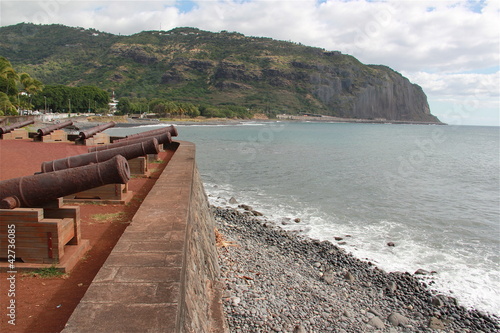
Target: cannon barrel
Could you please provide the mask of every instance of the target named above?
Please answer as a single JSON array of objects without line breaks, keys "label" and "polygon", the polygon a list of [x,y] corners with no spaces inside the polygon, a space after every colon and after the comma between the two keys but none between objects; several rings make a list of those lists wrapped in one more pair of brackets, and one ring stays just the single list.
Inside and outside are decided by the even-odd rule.
[{"label": "cannon barrel", "polygon": [[169,132],[159,134],[154,134],[151,136],[145,137],[141,137],[130,139],[125,139],[118,142],[115,141],[114,143],[100,146],[93,147],[89,147],[88,151],[91,152],[106,150],[114,148],[121,147],[133,144],[150,140],[154,138],[158,141],[158,144],[166,144],[171,143],[171,136]]},{"label": "cannon barrel", "polygon": [[124,139],[117,140],[114,142],[118,141],[140,137],[145,137],[150,136],[156,134],[163,133],[166,131],[170,133],[172,137],[174,137],[178,135],[177,129],[172,125],[170,125],[170,126],[158,129],[152,130],[147,131],[129,135]]},{"label": "cannon barrel", "polygon": [[165,135],[167,135],[169,139],[167,139],[169,144],[171,141],[171,133],[162,129],[164,130],[156,131],[158,130],[152,131],[144,132],[144,135],[127,136],[127,137],[120,139],[115,140],[114,139],[113,144],[117,143],[128,142],[132,142],[132,140],[139,140],[148,139],[154,137],[158,138],[159,137],[163,138],[160,140],[166,140]]},{"label": "cannon barrel", "polygon": [[98,126],[93,127],[89,129],[79,132],[79,138],[82,139],[87,139],[93,136],[98,133],[103,131],[116,125],[116,123],[112,121]]},{"label": "cannon barrel", "polygon": [[122,147],[72,156],[65,158],[41,163],[41,172],[45,173],[54,171],[83,166],[93,163],[97,163],[108,160],[117,155],[121,155],[128,160],[131,159],[149,154],[159,154],[159,147],[158,142],[154,137],[150,140]]},{"label": "cannon barrel", "polygon": [[11,125],[0,127],[0,135],[3,134],[8,133],[15,129],[23,127],[34,123],[36,121],[32,120],[29,120],[27,121],[15,123]]},{"label": "cannon barrel", "polygon": [[38,129],[37,132],[39,136],[44,136],[52,132],[53,131],[69,126],[73,124],[73,122],[68,120],[68,121],[63,122],[58,124],[51,125],[43,128]]},{"label": "cannon barrel", "polygon": [[27,207],[38,207],[58,198],[104,185],[120,183],[124,184],[128,182],[130,178],[130,170],[127,160],[122,156],[119,155],[104,162],[68,169],[53,172],[36,174],[34,175],[0,181],[0,208],[11,208],[16,206]]}]

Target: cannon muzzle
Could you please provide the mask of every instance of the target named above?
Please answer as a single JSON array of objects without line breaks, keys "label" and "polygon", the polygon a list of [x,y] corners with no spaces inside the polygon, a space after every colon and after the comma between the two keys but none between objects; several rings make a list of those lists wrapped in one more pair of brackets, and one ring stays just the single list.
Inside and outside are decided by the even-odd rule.
[{"label": "cannon muzzle", "polygon": [[116,148],[84,154],[72,156],[65,158],[41,163],[41,170],[43,173],[66,169],[69,168],[74,168],[93,163],[97,163],[108,160],[117,155],[121,155],[127,160],[142,156],[149,154],[159,154],[159,146],[158,142],[155,138],[151,138],[151,140]]},{"label": "cannon muzzle", "polygon": [[145,137],[141,137],[130,139],[122,139],[115,141],[111,144],[93,147],[89,147],[88,151],[91,152],[100,151],[125,146],[146,141],[151,140],[154,138],[158,141],[159,144],[168,144],[172,142],[170,132],[166,132],[161,134],[154,134],[151,136]]},{"label": "cannon muzzle", "polygon": [[122,156],[118,155],[104,162],[47,173],[40,173],[34,175],[0,181],[0,208],[12,208],[17,206],[24,207],[38,207],[43,205],[60,197],[83,191],[104,185],[120,183],[124,184],[128,182],[130,178],[130,170],[127,160]]},{"label": "cannon muzzle", "polygon": [[68,126],[72,125],[74,123],[71,121],[67,121],[52,125],[42,128],[38,129],[37,132],[38,136],[43,136],[47,135],[56,130],[61,129]]},{"label": "cannon muzzle", "polygon": [[79,132],[79,139],[84,140],[90,138],[96,134],[103,131],[116,125],[116,123],[112,121],[98,126],[93,127],[89,129]]},{"label": "cannon muzzle", "polygon": [[27,121],[15,123],[11,125],[0,127],[0,135],[3,134],[8,133],[15,129],[24,127],[25,126],[32,124],[36,121],[33,120],[29,120]]}]

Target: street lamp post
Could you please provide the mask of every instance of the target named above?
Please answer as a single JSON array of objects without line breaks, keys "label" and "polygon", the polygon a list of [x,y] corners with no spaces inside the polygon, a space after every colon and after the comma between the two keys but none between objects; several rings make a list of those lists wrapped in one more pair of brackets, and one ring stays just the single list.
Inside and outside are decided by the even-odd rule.
[{"label": "street lamp post", "polygon": [[43,113],[47,113],[47,101],[46,96],[44,96],[45,104],[45,112]]}]

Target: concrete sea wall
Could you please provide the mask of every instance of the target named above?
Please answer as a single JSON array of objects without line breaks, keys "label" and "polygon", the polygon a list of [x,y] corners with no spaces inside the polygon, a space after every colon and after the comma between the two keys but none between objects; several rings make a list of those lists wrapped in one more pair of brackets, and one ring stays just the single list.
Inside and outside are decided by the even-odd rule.
[{"label": "concrete sea wall", "polygon": [[66,324],[65,333],[84,332],[227,332],[221,304],[221,289],[218,281],[219,273],[214,231],[215,225],[195,162],[195,144],[180,141],[180,145],[106,261],[98,273],[81,301]]}]

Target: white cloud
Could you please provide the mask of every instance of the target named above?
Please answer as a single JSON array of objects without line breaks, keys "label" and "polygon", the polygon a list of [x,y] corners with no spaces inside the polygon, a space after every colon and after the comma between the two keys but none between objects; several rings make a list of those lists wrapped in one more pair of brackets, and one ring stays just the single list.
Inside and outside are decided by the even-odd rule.
[{"label": "white cloud", "polygon": [[500,72],[488,74],[479,74],[475,73],[465,74],[450,74],[418,72],[403,72],[401,73],[413,82],[418,84],[423,88],[427,95],[432,109],[433,105],[439,108],[432,113],[439,117],[441,121],[448,122],[457,123],[457,119],[461,120],[460,124],[493,125],[500,126],[499,114],[500,108]]},{"label": "white cloud", "polygon": [[[250,0],[146,1],[75,1],[65,0],[15,1],[3,0],[0,4],[0,25],[9,25],[21,22],[55,23],[96,29],[117,34],[131,34],[146,30],[167,30],[177,27],[188,26],[216,32],[224,30],[241,32],[246,35],[270,37],[352,54],[364,63],[386,65],[406,74],[409,78],[423,86],[431,102],[439,106],[444,100],[459,100],[474,92],[471,87],[491,77],[477,75],[487,68],[499,68],[500,20],[500,2],[495,0],[487,1],[442,0],[426,1],[414,0],[404,1],[328,0],[324,1],[308,0]],[[492,112],[498,112],[498,96],[489,91],[482,103],[487,103]],[[499,91],[498,78],[491,81],[491,90]],[[493,121],[499,117],[492,115]]]},{"label": "white cloud", "polygon": [[412,73],[408,72],[402,72],[402,74],[409,78],[413,82],[425,87],[427,92],[435,96],[457,96],[461,97],[472,96],[479,98],[500,98],[500,92],[498,88],[500,81],[500,71],[495,73],[489,74],[441,74],[421,72]]}]

